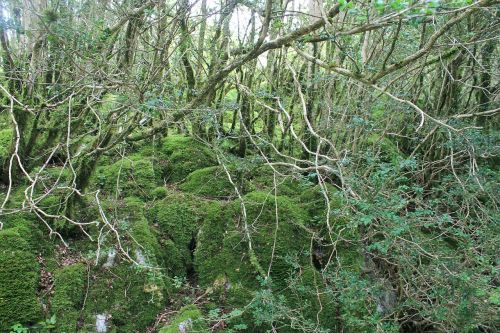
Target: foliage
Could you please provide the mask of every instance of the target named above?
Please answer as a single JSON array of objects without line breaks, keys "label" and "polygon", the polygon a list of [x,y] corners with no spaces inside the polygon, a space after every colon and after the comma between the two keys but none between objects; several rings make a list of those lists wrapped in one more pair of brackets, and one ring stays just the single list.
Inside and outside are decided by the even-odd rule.
[{"label": "foliage", "polygon": [[0,321],[0,331],[95,332],[99,321],[110,332],[183,331],[340,333],[455,332],[498,332],[499,150],[498,0],[409,1],[405,0],[255,1],[33,1],[3,0],[0,6]]}]

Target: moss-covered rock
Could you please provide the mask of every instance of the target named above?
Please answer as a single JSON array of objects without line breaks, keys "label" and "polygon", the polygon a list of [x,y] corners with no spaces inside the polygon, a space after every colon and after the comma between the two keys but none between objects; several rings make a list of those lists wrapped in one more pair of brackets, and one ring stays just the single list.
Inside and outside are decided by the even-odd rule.
[{"label": "moss-covered rock", "polygon": [[[222,167],[214,166],[197,170],[189,174],[184,182],[178,187],[183,191],[192,193],[197,195],[214,198],[222,198],[234,196],[235,192],[234,186],[230,182],[226,173]],[[233,182],[237,182],[237,178],[233,178]]]},{"label": "moss-covered rock", "polygon": [[86,286],[86,266],[80,263],[76,263],[62,268],[55,271],[54,276],[54,295],[51,301],[51,312],[56,315],[57,321],[57,330],[63,332],[77,332],[77,325],[82,309]]},{"label": "moss-covered rock", "polygon": [[[311,242],[307,231],[304,226],[308,218],[308,214],[299,204],[289,198],[281,196],[275,197],[265,192],[252,192],[245,196],[244,200],[254,253],[258,263],[266,273],[272,257],[271,276],[273,281],[271,285],[277,296],[285,286],[288,290],[285,298],[280,300],[283,306],[292,312],[301,325],[308,323],[314,326],[319,318],[321,327],[327,329],[337,328],[336,307],[334,295],[330,295],[324,279],[310,264],[309,250]],[[255,300],[255,295],[263,289],[258,280],[258,270],[250,255],[241,217],[241,209],[239,201],[209,208],[204,223],[200,230],[195,256],[195,265],[200,284],[210,292],[210,300],[220,307],[232,309],[246,307]],[[252,310],[245,312],[242,316],[231,320],[231,325],[243,324],[258,330],[263,327],[254,326]],[[284,332],[295,332],[290,327],[299,324],[283,319],[288,329],[284,328]],[[258,305],[252,305],[251,309],[258,311]],[[278,223],[276,223],[276,206],[278,210]]]},{"label": "moss-covered rock", "polygon": [[[100,202],[108,220],[115,221],[118,231],[121,235],[125,246],[129,249],[132,257],[137,257],[146,266],[151,266],[155,267],[162,264],[164,256],[158,240],[159,236],[157,229],[152,226],[145,217],[146,203],[140,198],[131,196],[123,199],[105,199]],[[104,246],[113,246],[114,238],[102,244]]]},{"label": "moss-covered rock", "polygon": [[[17,186],[19,187],[13,187],[11,192],[9,196],[9,199],[6,204],[5,208],[18,209],[22,207],[25,202],[25,195],[24,190],[26,189],[22,186]],[[0,199],[2,203],[5,200],[7,193],[6,189],[2,189],[2,191],[0,191]],[[2,217],[2,221],[5,221],[14,216],[14,214],[10,215],[3,215]]]},{"label": "moss-covered rock", "polygon": [[[327,207],[327,201],[325,197],[324,188],[319,185],[307,188],[303,191],[299,198],[299,201],[315,223],[322,224],[326,217]],[[338,189],[330,184],[325,184],[328,199],[331,211],[342,208],[343,199]]]},{"label": "moss-covered rock", "polygon": [[145,217],[132,222],[130,228],[129,233],[131,240],[131,247],[134,248],[134,254],[138,262],[147,266],[157,267],[163,262],[164,258],[163,251],[160,246],[157,233],[149,224]]},{"label": "moss-covered rock", "polygon": [[[277,284],[285,283],[285,279],[291,273],[292,261],[302,262],[308,259],[304,254],[309,249],[310,241],[307,232],[304,226],[307,216],[300,206],[287,197],[279,196],[276,197],[262,192],[252,192],[244,197],[247,217],[247,223],[251,225],[251,233],[252,243],[257,259],[262,267],[267,269],[272,261],[272,266],[271,275]],[[240,203],[233,204],[233,209],[239,213],[240,209]]]},{"label": "moss-covered rock", "polygon": [[149,221],[158,229],[165,259],[165,266],[169,275],[182,277],[187,275],[187,271],[192,270],[192,255],[196,242],[196,236],[206,213],[205,211],[208,203],[201,201],[196,197],[184,194],[181,192],[171,192],[163,200],[156,202],[152,208],[147,213]]},{"label": "moss-covered rock", "polygon": [[41,313],[41,307],[38,301],[37,295],[39,272],[39,266],[34,255],[31,250],[26,238],[29,231],[21,227],[15,227],[0,231],[0,331],[6,331],[12,325],[16,323],[33,323],[40,319]]},{"label": "moss-covered rock", "polygon": [[233,285],[237,284],[250,285],[254,286],[256,282],[255,278],[257,274],[250,264],[250,259],[248,255],[248,248],[241,231],[236,226],[234,211],[232,205],[215,207],[208,210],[207,217],[198,235],[198,240],[195,255],[195,265],[200,285],[207,287],[216,287],[219,285],[229,284]]},{"label": "moss-covered rock", "polygon": [[39,201],[39,207],[45,212],[52,215],[60,215],[64,212],[65,206],[65,202],[66,194],[64,190],[54,190],[51,194],[44,197]]},{"label": "moss-covered rock", "polygon": [[[309,178],[298,173],[290,173],[290,171],[285,171],[282,176],[278,173],[275,174],[273,169],[267,165],[263,165],[248,173],[251,178],[251,183],[256,191],[267,191],[274,194],[275,180],[276,182],[277,196],[286,196],[293,197],[298,196],[305,190],[313,185]],[[278,169],[277,172],[283,171],[282,169]]]},{"label": "moss-covered rock", "polygon": [[160,329],[159,333],[182,333],[205,332],[209,332],[205,324],[202,319],[202,314],[200,310],[194,305],[189,305],[182,308],[176,316],[172,318],[171,323]]},{"label": "moss-covered rock", "polygon": [[[157,314],[164,306],[167,299],[168,290],[163,265],[164,252],[159,243],[157,231],[147,220],[144,215],[145,204],[139,197],[127,197],[123,199],[103,199],[101,203],[109,221],[113,222],[121,236],[121,244],[135,263],[129,262],[116,248],[116,239],[111,235],[102,238],[100,255],[97,267],[92,267],[88,287],[88,292],[84,310],[81,317],[83,332],[95,332],[96,322],[102,320],[110,332],[144,332],[149,325],[153,322]],[[81,251],[93,251],[95,247],[85,248],[86,242],[79,247]]]},{"label": "moss-covered rock", "polygon": [[168,194],[168,192],[167,188],[163,186],[159,186],[154,189],[152,193],[152,197],[157,200],[165,198]]},{"label": "moss-covered rock", "polygon": [[170,136],[163,141],[160,153],[159,152],[160,157],[159,166],[166,181],[171,182],[178,182],[183,180],[187,175],[196,170],[207,167],[216,165],[217,161],[213,153],[206,146],[192,138],[180,136]]},{"label": "moss-covered rock", "polygon": [[83,332],[95,332],[95,328],[97,315],[107,318],[106,325],[109,332],[144,332],[148,326],[152,324],[157,314],[163,307],[166,300],[164,294],[165,286],[162,274],[159,270],[142,268],[116,259],[114,266],[107,268],[99,268],[92,272],[86,304],[83,317]]},{"label": "moss-covered rock", "polygon": [[[308,259],[303,253],[309,249],[310,243],[304,225],[307,216],[299,206],[287,197],[277,197],[261,192],[251,192],[244,197],[245,206],[247,217],[247,223],[254,253],[250,253],[242,219],[240,202],[235,202],[229,205],[222,211],[209,212],[205,223],[200,232],[197,250],[195,254],[197,271],[201,283],[205,286],[224,276],[230,284],[240,283],[244,286],[252,288],[257,286],[256,276],[263,271],[267,271],[272,258],[271,275],[278,286],[286,283],[286,279],[292,272],[292,261],[303,262]],[[279,209],[276,213],[276,204]]]},{"label": "moss-covered rock", "polygon": [[149,198],[152,192],[157,186],[160,180],[160,176],[156,174],[153,162],[151,158],[146,157],[137,154],[126,157],[110,165],[102,165],[97,167],[94,177],[95,181],[104,193],[106,195],[115,195],[118,190],[119,197],[138,196],[145,198]]}]

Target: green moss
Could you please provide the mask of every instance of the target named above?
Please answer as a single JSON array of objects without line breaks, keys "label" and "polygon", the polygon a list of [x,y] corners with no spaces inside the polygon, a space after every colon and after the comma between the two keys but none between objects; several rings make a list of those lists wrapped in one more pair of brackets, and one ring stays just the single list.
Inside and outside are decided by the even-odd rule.
[{"label": "green moss", "polygon": [[202,320],[202,314],[200,310],[194,305],[189,305],[182,308],[176,316],[171,320],[170,324],[160,329],[159,333],[172,333],[205,332],[209,332],[205,324]]},{"label": "green moss", "polygon": [[[245,204],[255,257],[266,273],[272,256],[271,276],[273,281],[272,288],[281,296],[283,288],[287,288],[286,303],[292,311],[305,308],[302,320],[316,323],[316,314],[322,306],[324,312],[320,313],[321,324],[329,328],[336,322],[332,317],[334,305],[326,292],[323,279],[311,268],[304,270],[300,267],[309,267],[309,255],[310,239],[304,225],[308,214],[295,202],[289,198],[281,196],[276,197],[262,192],[251,192],[244,197]],[[262,287],[258,281],[258,270],[252,262],[241,219],[239,201],[209,208],[203,225],[200,230],[195,256],[195,263],[199,284],[207,289],[214,306],[228,309],[243,308],[252,302],[256,294]],[[245,324],[249,327],[253,327],[251,311],[231,321],[230,325]],[[316,297],[316,286],[312,283],[315,277],[319,290],[325,295],[321,297],[321,306]],[[274,236],[276,228],[276,203],[278,208],[278,227],[275,243]],[[292,293],[290,286],[295,278],[295,288]]]},{"label": "green moss", "polygon": [[160,241],[162,250],[165,255],[163,266],[165,267],[166,271],[170,277],[185,277],[187,270],[187,266],[191,258],[186,258],[187,254],[184,248],[179,249],[176,243],[170,239],[161,239]]},{"label": "green moss", "polygon": [[[155,203],[148,213],[149,220],[158,228],[164,249],[164,253],[166,260],[170,262],[166,267],[170,276],[185,276],[187,270],[192,267],[192,251],[199,228],[204,218],[206,204],[195,197],[183,194],[179,192],[172,192],[164,199]],[[181,259],[179,262],[173,263],[168,258],[177,258]]]},{"label": "green moss", "polygon": [[4,130],[0,130],[0,167],[3,166],[6,161],[7,161],[9,152],[10,146],[12,139],[12,129],[2,129]]},{"label": "green moss", "polygon": [[279,175],[277,172],[274,176],[274,171],[268,166],[264,165],[250,172],[251,182],[257,191],[268,191],[274,194],[274,183],[276,177],[277,196],[289,196],[291,197],[298,196],[306,189],[312,186],[312,184],[307,177],[297,173],[290,175],[290,171],[283,172],[286,176]]},{"label": "green moss", "polygon": [[57,331],[76,332],[81,309],[82,309],[85,292],[86,276],[86,265],[79,263],[77,264],[69,265],[55,271],[54,276],[54,295],[51,302],[51,313],[55,314],[57,319]]},{"label": "green moss", "polygon": [[156,266],[161,265],[164,257],[163,252],[158,241],[159,236],[157,231],[148,221],[145,216],[145,204],[139,197],[127,197],[123,199],[113,200],[103,200],[101,203],[109,221],[112,220],[117,222],[118,230],[122,236],[124,243],[130,251],[132,257],[136,256],[145,261],[146,266]]},{"label": "green moss", "polygon": [[[301,203],[304,208],[309,214],[313,220],[321,221],[325,220],[326,213],[327,209],[327,203],[323,192],[323,188],[319,185],[317,185],[312,187],[305,189],[299,198],[299,202]],[[329,184],[325,184],[327,190],[330,207],[330,210],[333,210],[342,208],[343,200],[341,194],[337,188]]]},{"label": "green moss", "polygon": [[[72,202],[68,199],[71,195],[71,191],[67,188],[61,188],[53,190],[49,195],[44,197],[38,202],[38,206],[46,213],[57,216],[69,216],[81,221],[92,221],[99,218],[97,207],[95,204],[93,196],[80,197]],[[66,237],[74,237],[80,233],[80,229],[75,225],[62,218],[46,218],[44,219],[54,226],[56,230]],[[38,189],[38,193],[34,194],[37,196],[42,196],[42,189]],[[69,201],[72,203],[68,205]],[[62,186],[63,184],[58,185]]]},{"label": "green moss", "polygon": [[46,184],[49,188],[57,182],[58,186],[68,185],[74,176],[71,170],[67,166],[66,168],[60,167],[48,167],[41,173],[39,177],[40,177],[39,182]]},{"label": "green moss", "polygon": [[[52,252],[54,248],[54,242],[58,242],[58,240],[50,239],[48,230],[44,224],[39,221],[38,217],[31,213],[27,212],[19,213],[11,215],[2,216],[2,222],[4,222],[4,227],[3,231],[8,233],[13,232],[17,233],[25,241],[29,248],[18,249],[28,251],[34,254],[40,253],[44,255]],[[11,248],[24,243],[24,242],[18,244],[10,243]]]},{"label": "green moss", "polygon": [[[248,223],[252,223],[252,229],[251,236],[254,249],[261,266],[267,269],[273,256],[271,275],[278,285],[284,283],[290,272],[291,266],[289,262],[295,260],[301,262],[308,259],[304,256],[303,252],[308,251],[310,246],[310,240],[304,227],[307,216],[301,208],[289,198],[280,196],[275,197],[262,192],[252,192],[244,197]],[[233,205],[233,209],[239,212],[240,208],[240,203]],[[276,230],[276,219],[278,219],[278,229]],[[274,255],[272,254],[274,245],[275,247]],[[276,232],[275,242],[273,237]]]},{"label": "green moss", "polygon": [[84,324],[82,329],[85,333],[95,331],[96,314],[105,314],[109,317],[108,326],[110,332],[145,332],[147,327],[153,323],[157,314],[163,307],[165,302],[164,291],[165,287],[162,275],[156,270],[142,269],[124,262],[119,262],[109,269],[99,268],[92,272],[86,304],[83,317]]},{"label": "green moss", "polygon": [[[224,241],[228,224],[231,220],[231,216],[228,212],[227,208],[221,203],[215,203],[209,206],[205,221],[198,234],[197,245],[195,253],[195,267],[198,274],[199,283],[203,286],[210,286],[218,278],[221,273],[221,268],[226,265],[224,257]],[[238,267],[232,267],[235,269]]]},{"label": "green moss", "polygon": [[116,202],[118,205],[114,215],[121,219],[139,219],[143,217],[145,209],[145,204],[140,197],[130,196]]},{"label": "green moss", "polygon": [[193,145],[201,145],[201,143],[190,137],[178,135],[173,135],[168,137],[163,140],[161,150],[162,154],[168,156],[180,149],[185,149]]},{"label": "green moss", "polygon": [[[13,187],[8,200],[5,208],[13,208],[18,209],[22,207],[25,202],[25,192],[24,194],[25,187],[23,186],[19,186],[17,187]],[[7,190],[3,190],[1,191],[0,192],[0,199],[2,203],[5,199]],[[11,215],[6,215],[2,216],[2,221],[8,220],[11,216],[18,215],[20,214],[13,214]]]},{"label": "green moss", "polygon": [[[233,196],[235,195],[235,191],[234,187],[230,182],[225,171],[222,167],[214,166],[197,170],[189,174],[184,182],[178,187],[183,191],[192,193],[197,195],[215,198],[221,198]],[[234,178],[233,182],[237,180]]]},{"label": "green moss", "polygon": [[137,256],[142,256],[145,258],[147,266],[156,266],[163,261],[163,252],[158,242],[158,236],[157,234],[145,218],[141,218],[131,222],[129,233],[132,239],[133,244],[131,246],[134,250]]},{"label": "green moss", "polygon": [[153,165],[153,161],[140,155],[131,155],[108,166],[99,166],[95,173],[93,183],[97,183],[105,195],[110,195],[114,196],[118,190],[119,197],[136,196],[147,198],[151,197],[151,192],[155,189],[160,178],[155,172]]},{"label": "green moss", "polygon": [[159,165],[165,179],[169,182],[178,182],[183,180],[187,175],[196,170],[206,167],[216,165],[217,163],[215,156],[208,148],[199,142],[191,138],[179,136],[171,136],[164,140],[161,148]]},{"label": "green moss", "polygon": [[39,267],[34,254],[31,253],[29,244],[23,236],[24,230],[21,228],[13,228],[0,231],[0,331],[6,330],[12,325],[19,322],[28,324],[36,322],[40,318],[41,312],[40,306],[36,294],[38,287]]},{"label": "green moss", "polygon": [[[145,209],[145,203],[139,197],[127,197],[123,199],[102,200],[103,207],[109,220],[115,222],[121,237],[121,243],[138,265],[133,264],[126,260],[121,255],[117,254],[111,267],[102,265],[107,262],[104,255],[98,266],[91,269],[88,294],[82,319],[84,332],[95,332],[96,315],[107,315],[108,332],[145,332],[147,327],[153,322],[158,312],[164,307],[168,290],[164,271],[161,267],[166,256],[164,249],[160,246],[158,232],[155,227],[150,224],[144,215]],[[101,253],[105,254],[108,250],[114,249],[116,241],[111,237],[106,237],[101,244]]]},{"label": "green moss", "polygon": [[195,253],[195,265],[200,285],[217,289],[217,285],[231,284],[232,285],[243,285],[253,288],[257,286],[257,273],[250,263],[250,258],[248,254],[248,247],[241,230],[236,227],[233,205],[228,206],[212,207],[208,212],[206,220],[202,227],[198,236],[198,241]]},{"label": "green moss", "polygon": [[[221,212],[216,209],[208,214],[207,219],[200,232],[197,250],[195,254],[197,271],[202,285],[208,285],[219,277],[225,276],[231,284],[240,283],[246,287],[253,288],[257,287],[256,277],[258,272],[256,267],[260,265],[266,272],[272,256],[273,260],[271,274],[277,285],[284,285],[288,276],[292,273],[290,262],[295,260],[302,262],[308,258],[304,256],[304,251],[308,250],[310,243],[303,225],[307,217],[297,204],[285,197],[276,197],[260,192],[252,192],[244,197],[247,215],[247,223],[251,225],[250,232],[255,258],[250,254],[240,214],[241,207],[239,202],[232,203]],[[276,228],[276,222],[275,199],[278,207],[278,226],[275,245],[273,236]]]},{"label": "green moss", "polygon": [[56,190],[49,195],[43,198],[39,203],[39,207],[44,211],[49,214],[55,215],[59,215],[63,213],[65,206],[65,197],[63,191],[58,191]]},{"label": "green moss", "polygon": [[168,190],[165,187],[161,186],[159,187],[157,187],[153,190],[152,195],[153,199],[161,199],[165,198],[168,194]]}]

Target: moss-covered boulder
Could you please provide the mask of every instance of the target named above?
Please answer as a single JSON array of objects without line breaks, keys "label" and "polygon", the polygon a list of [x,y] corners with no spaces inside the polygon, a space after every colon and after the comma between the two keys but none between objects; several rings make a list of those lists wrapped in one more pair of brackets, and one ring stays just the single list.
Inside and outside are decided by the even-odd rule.
[{"label": "moss-covered boulder", "polygon": [[115,196],[118,191],[118,197],[137,196],[147,198],[151,197],[152,192],[160,182],[161,176],[155,172],[153,160],[151,158],[136,154],[125,157],[110,165],[101,165],[97,168],[94,177],[95,182],[105,195]]},{"label": "moss-covered boulder", "polygon": [[149,269],[131,264],[121,259],[117,256],[114,263],[111,267],[100,267],[91,272],[89,287],[86,304],[83,316],[83,324],[82,331],[87,332],[95,332],[97,319],[102,319],[109,332],[144,332],[148,326],[152,324],[157,314],[164,306],[166,300],[165,293],[165,283],[160,270],[154,269]]},{"label": "moss-covered boulder", "polygon": [[308,212],[311,218],[311,224],[323,224],[326,217],[327,208],[329,203],[330,212],[331,216],[335,217],[335,210],[342,209],[343,199],[339,190],[331,184],[325,184],[324,187],[318,185],[310,187],[304,190],[299,197],[299,201],[307,212]]},{"label": "moss-covered boulder", "polygon": [[[284,196],[295,197],[300,195],[303,191],[312,186],[311,179],[301,174],[292,172],[289,170],[284,171],[284,170],[280,168],[276,169],[276,173],[272,168],[266,165],[263,165],[249,172],[249,176],[251,180],[252,187],[257,191],[266,191],[274,194],[275,190],[274,188],[276,183],[276,191],[278,196]],[[280,172],[284,172],[281,175]]]},{"label": "moss-covered boulder", "polygon": [[162,172],[163,178],[168,182],[177,182],[181,181],[185,178],[192,172],[199,169],[211,166],[217,165],[217,161],[214,154],[211,150],[201,143],[192,138],[180,136],[170,136],[163,141],[159,155],[160,156],[159,167]]},{"label": "moss-covered boulder", "polygon": [[259,273],[266,272],[271,264],[271,275],[277,285],[284,285],[288,276],[293,273],[293,262],[304,262],[308,260],[304,253],[309,249],[310,243],[304,224],[307,217],[304,211],[295,203],[287,197],[278,197],[262,192],[251,192],[244,197],[248,231],[252,243],[253,253],[250,253],[242,215],[240,202],[235,202],[229,205],[223,210],[209,211],[207,218],[200,232],[195,258],[198,275],[201,283],[206,286],[223,277],[227,278],[230,284],[239,283],[248,287],[257,287],[257,282],[256,278]]},{"label": "moss-covered boulder", "polygon": [[250,264],[250,260],[248,254],[248,249],[242,233],[236,226],[234,211],[231,204],[225,206],[221,205],[217,207],[213,206],[208,210],[206,219],[198,234],[197,245],[195,253],[195,266],[200,285],[207,287],[222,285],[228,283],[248,284],[253,285],[255,282],[256,273]]},{"label": "moss-covered boulder", "polygon": [[[261,309],[257,299],[264,297],[270,292],[273,300],[278,301],[283,312],[294,313],[293,320],[286,316],[280,319],[283,332],[296,332],[292,328],[298,325],[316,327],[319,320],[320,328],[334,330],[339,329],[338,314],[338,303],[332,288],[326,284],[325,279],[311,264],[310,249],[312,235],[307,225],[310,218],[308,210],[302,207],[302,200],[314,199],[319,201],[317,207],[312,210],[319,211],[324,209],[319,198],[323,195],[316,189],[304,194],[300,201],[281,196],[274,196],[266,192],[252,192],[244,196],[244,203],[254,256],[250,253],[242,218],[242,208],[239,201],[210,206],[207,210],[207,214],[199,233],[195,256],[195,264],[199,284],[209,292],[209,300],[214,303],[214,307],[247,309],[242,316],[231,320],[231,325],[243,324],[254,330],[264,329],[266,325],[260,326],[256,324],[254,316],[259,316]],[[343,268],[355,276],[359,276],[363,258],[358,247],[339,242],[336,253]],[[263,285],[259,281],[259,265],[265,275],[270,267],[272,283]],[[332,202],[333,206],[342,204],[340,200]],[[331,265],[337,268],[338,262],[334,260]],[[284,287],[287,291],[283,296],[282,291]]]},{"label": "moss-covered boulder", "polygon": [[200,200],[193,196],[173,191],[168,194],[164,199],[155,203],[147,212],[148,219],[157,229],[159,233],[160,243],[165,259],[164,264],[168,274],[171,276],[185,277],[188,272],[192,270],[192,253],[196,245],[196,238],[200,227],[206,214],[206,208],[209,203]]},{"label": "moss-covered boulder", "polygon": [[[214,166],[197,170],[189,174],[184,182],[178,187],[183,191],[195,194],[196,195],[213,198],[228,198],[226,197],[236,196],[234,187],[229,180],[226,173],[222,167]],[[238,183],[238,179],[237,179],[234,174],[231,175],[233,182]]]},{"label": "moss-covered boulder", "polygon": [[155,200],[159,200],[165,198],[168,194],[168,190],[166,187],[162,186],[159,186],[155,188],[151,194],[152,194],[152,198]]},{"label": "moss-covered boulder", "polygon": [[41,317],[41,306],[38,300],[37,295],[39,272],[39,265],[27,241],[30,230],[22,227],[15,227],[0,231],[0,331],[7,331],[10,326],[16,323],[20,323],[27,324],[36,322]]},{"label": "moss-covered boulder", "polygon": [[[139,197],[127,197],[123,199],[103,199],[101,203],[108,220],[113,223],[120,234],[121,247],[128,253],[128,258],[117,248],[116,241],[113,234],[102,235],[99,258],[95,258],[95,246],[88,246],[88,242],[79,243],[79,250],[90,255],[93,262],[97,261],[97,265],[90,270],[87,292],[87,282],[83,290],[87,295],[84,309],[81,315],[81,331],[86,332],[96,332],[96,325],[105,325],[109,332],[145,332],[147,327],[152,324],[157,314],[166,304],[168,292],[168,285],[163,267],[164,253],[158,241],[158,231],[148,221],[144,215],[146,204]],[[57,297],[57,274],[56,276],[56,295]]]},{"label": "moss-covered boulder", "polygon": [[206,325],[202,319],[202,314],[200,310],[194,305],[189,305],[180,309],[179,313],[174,316],[171,320],[169,324],[160,329],[159,333],[192,333],[196,332],[200,333],[205,332],[209,332]]},{"label": "moss-covered boulder", "polygon": [[76,332],[78,323],[81,313],[86,287],[87,274],[85,265],[81,263],[77,263],[63,267],[55,271],[54,276],[54,295],[51,301],[51,312],[56,315],[57,321],[57,330],[63,332]]}]

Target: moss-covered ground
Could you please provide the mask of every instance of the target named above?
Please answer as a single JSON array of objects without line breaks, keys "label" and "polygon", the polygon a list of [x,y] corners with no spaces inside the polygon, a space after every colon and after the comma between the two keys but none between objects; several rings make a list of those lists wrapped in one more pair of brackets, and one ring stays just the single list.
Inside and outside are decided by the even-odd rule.
[{"label": "moss-covered ground", "polygon": [[[334,332],[341,327],[360,328],[355,321],[373,310],[369,301],[355,305],[338,296],[333,281],[344,289],[370,283],[362,274],[364,262],[358,234],[350,221],[350,214],[343,209],[344,199],[336,187],[328,184],[322,187],[314,184],[314,179],[294,172],[286,176],[264,165],[240,165],[236,162],[226,166],[233,182],[229,181],[223,167],[218,165],[214,153],[202,143],[188,137],[172,136],[159,141],[154,147],[136,147],[136,153],[102,158],[92,176],[89,191],[97,191],[101,210],[97,209],[95,196],[84,197],[76,209],[84,221],[100,221],[99,226],[90,228],[94,243],[75,229],[66,229],[57,219],[47,219],[70,239],[70,249],[53,251],[38,241],[44,236],[33,215],[23,218],[6,218],[0,234],[0,330],[6,330],[18,322],[28,326],[55,315],[57,332],[95,332],[98,325],[104,325],[108,332],[144,332],[154,326],[161,333],[182,332],[209,332],[209,327],[226,332],[244,331],[263,332],[271,328],[271,322],[279,323],[281,332],[299,332],[298,327],[315,327]],[[67,169],[52,165],[41,174],[40,193],[52,184],[68,184],[72,176]],[[63,189],[40,201],[40,206],[52,214],[65,213],[66,195]],[[322,270],[327,263],[343,267],[348,276],[327,276]],[[327,212],[325,194],[330,204],[330,230],[325,220]],[[14,189],[11,200],[20,201],[24,194]],[[329,237],[340,234],[344,237],[333,246]],[[363,294],[363,287],[351,291],[368,299],[372,296]],[[103,214],[114,229],[104,228]],[[43,287],[42,274],[50,277]],[[119,244],[114,231],[120,233]]]}]

